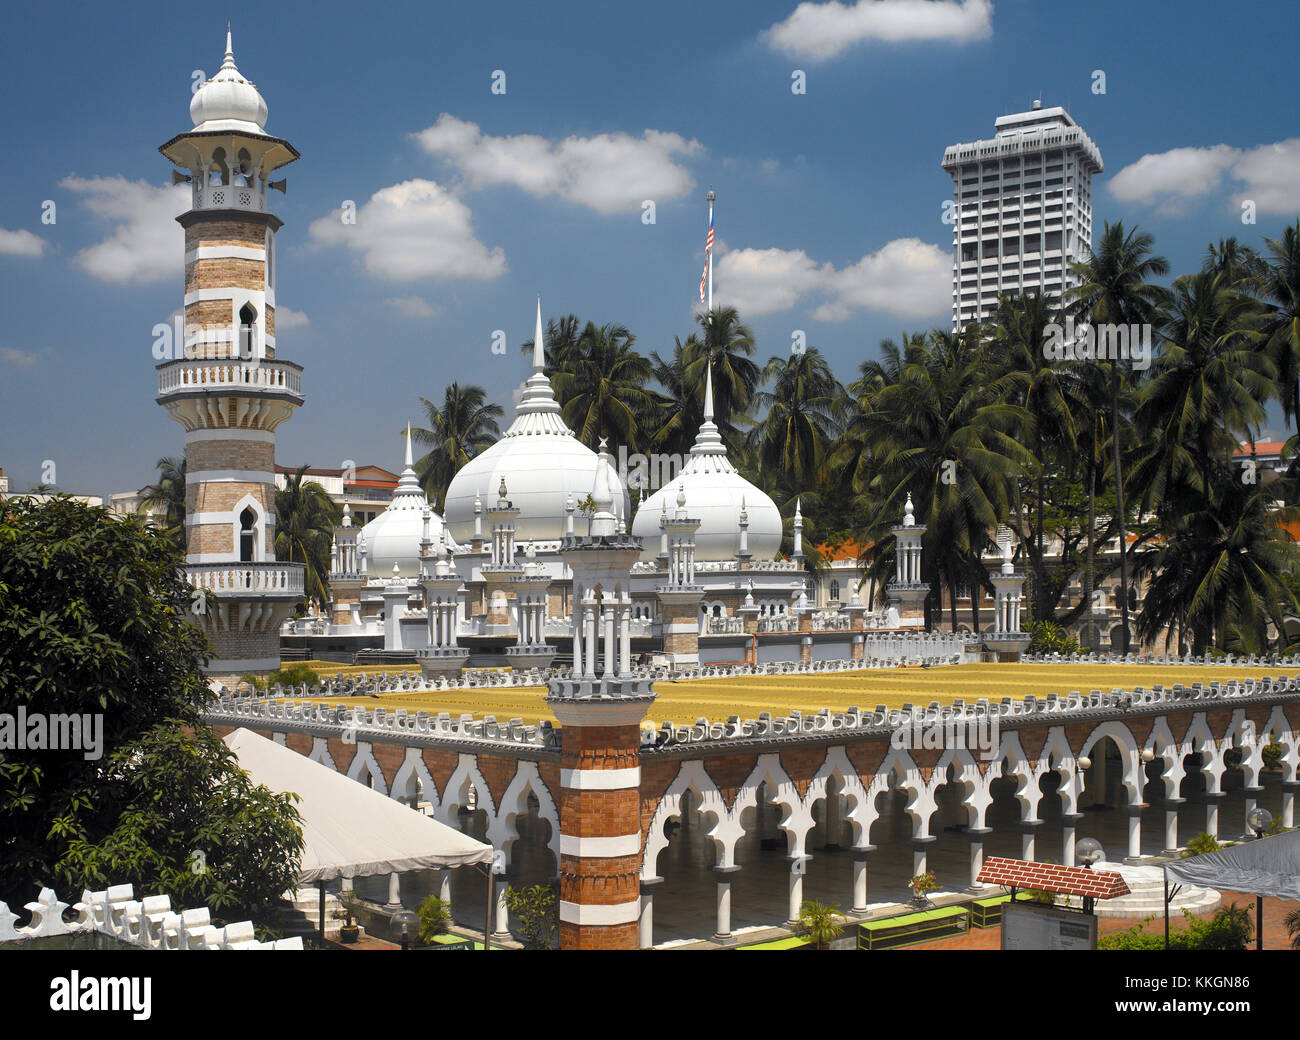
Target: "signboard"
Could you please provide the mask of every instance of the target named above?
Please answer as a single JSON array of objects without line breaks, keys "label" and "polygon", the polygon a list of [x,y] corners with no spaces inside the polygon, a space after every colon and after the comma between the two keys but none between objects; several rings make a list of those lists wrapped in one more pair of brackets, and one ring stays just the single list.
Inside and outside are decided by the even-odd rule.
[{"label": "signboard", "polygon": [[1042,904],[1014,902],[1006,904],[1003,910],[1001,937],[1001,950],[1096,950],[1098,919],[1092,915]]}]

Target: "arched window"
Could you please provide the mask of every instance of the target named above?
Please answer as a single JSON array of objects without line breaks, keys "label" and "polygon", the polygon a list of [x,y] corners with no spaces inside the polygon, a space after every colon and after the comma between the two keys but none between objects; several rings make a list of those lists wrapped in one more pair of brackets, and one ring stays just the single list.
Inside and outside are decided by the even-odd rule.
[{"label": "arched window", "polygon": [[226,162],[226,153],[223,147],[219,147],[214,151],[210,168],[210,175],[208,181],[209,187],[230,184],[229,168]]},{"label": "arched window", "polygon": [[251,305],[246,303],[239,311],[239,356],[246,360],[255,358],[256,336],[256,325],[257,315],[255,310]]},{"label": "arched window", "polygon": [[245,507],[240,516],[240,562],[253,562],[255,558],[256,516],[251,507]]}]

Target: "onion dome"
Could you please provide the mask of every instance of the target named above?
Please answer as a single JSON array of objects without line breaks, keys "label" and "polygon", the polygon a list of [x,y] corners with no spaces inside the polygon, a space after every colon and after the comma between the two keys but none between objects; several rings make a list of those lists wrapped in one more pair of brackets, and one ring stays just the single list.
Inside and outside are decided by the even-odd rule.
[{"label": "onion dome", "polygon": [[230,31],[228,31],[224,60],[218,72],[204,83],[194,94],[190,104],[190,114],[196,131],[228,131],[252,134],[263,134],[268,115],[267,104],[257,88],[240,73],[234,62]]},{"label": "onion dome", "polygon": [[706,370],[704,419],[691,452],[681,471],[669,486],[662,487],[642,503],[633,521],[632,534],[644,540],[643,560],[653,560],[659,548],[659,520],[679,494],[687,495],[690,515],[702,521],[695,534],[695,559],[700,562],[736,559],[739,549],[739,529],[743,518],[748,521],[748,549],[754,561],[776,559],[782,541],[783,525],[779,510],[769,496],[738,473],[727,457],[725,446],[715,423],[710,364]]},{"label": "onion dome", "polygon": [[559,542],[566,534],[566,495],[581,503],[593,490],[599,468],[607,468],[612,497],[624,516],[630,511],[625,490],[616,470],[581,443],[564,422],[549,379],[544,374],[545,346],[539,298],[537,306],[532,373],[524,385],[515,420],[499,441],[471,460],[453,478],[446,497],[446,523],[451,534],[463,543],[474,537],[474,500],[505,481],[509,486],[511,503],[521,511],[514,524],[517,541]]},{"label": "onion dome", "polygon": [[[390,572],[405,579],[419,576],[421,565],[421,543],[424,538],[424,514],[430,513],[430,540],[437,544],[445,535],[443,519],[431,510],[413,467],[409,425],[406,440],[405,466],[391,502],[386,510],[364,526],[361,533],[369,550],[368,569],[371,574],[386,574]],[[446,542],[448,548],[456,548],[456,542],[448,536]]]}]

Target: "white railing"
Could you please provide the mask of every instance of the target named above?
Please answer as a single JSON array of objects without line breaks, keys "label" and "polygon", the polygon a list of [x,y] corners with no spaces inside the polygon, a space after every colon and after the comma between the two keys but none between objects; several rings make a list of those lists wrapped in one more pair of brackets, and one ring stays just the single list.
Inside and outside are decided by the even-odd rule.
[{"label": "white railing", "polygon": [[239,209],[260,212],[265,209],[265,195],[254,186],[228,185],[215,185],[196,191],[196,208],[205,209]]},{"label": "white railing", "polygon": [[744,625],[744,619],[739,617],[708,617],[706,621],[706,634],[743,634],[745,630]]},{"label": "white railing", "polygon": [[292,362],[266,359],[195,358],[172,361],[158,366],[159,395],[191,391],[229,388],[278,390],[302,397],[301,380],[302,366]]},{"label": "white railing", "polygon": [[217,593],[267,592],[300,595],[304,592],[304,564],[269,561],[271,562],[187,564],[185,570],[187,580],[196,588]]}]

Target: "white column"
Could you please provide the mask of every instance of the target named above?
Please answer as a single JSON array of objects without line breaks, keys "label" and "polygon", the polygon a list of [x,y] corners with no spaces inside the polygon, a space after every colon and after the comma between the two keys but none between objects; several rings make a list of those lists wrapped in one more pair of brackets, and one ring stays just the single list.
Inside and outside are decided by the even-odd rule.
[{"label": "white column", "polygon": [[1164,850],[1169,853],[1178,850],[1178,806],[1182,803],[1183,799],[1172,799],[1167,801],[1165,813],[1165,843]]},{"label": "white column", "polygon": [[867,896],[867,881],[868,877],[867,862],[867,854],[869,848],[853,849],[853,898],[851,912],[855,914],[864,914],[868,911]]},{"label": "white column", "polygon": [[389,882],[388,907],[401,907],[400,890],[400,875],[395,872],[389,874]]},{"label": "white column", "polygon": [[803,901],[803,884],[805,864],[807,857],[803,857],[802,861],[798,858],[792,859],[789,875],[789,892],[787,925],[797,921]]},{"label": "white column", "polygon": [[714,938],[718,940],[723,940],[731,938],[731,872],[717,872],[716,896],[716,930]]},{"label": "white column", "polygon": [[583,615],[578,586],[575,580],[572,591],[572,615],[573,621],[572,652],[573,661],[572,672],[575,677],[583,673],[583,649],[582,645],[583,625]]},{"label": "white column", "polygon": [[1062,864],[1066,866],[1076,866],[1076,829],[1075,820],[1082,814],[1066,814],[1063,825],[1063,845]]},{"label": "white column", "polygon": [[1135,860],[1141,858],[1141,827],[1140,806],[1130,805],[1125,808],[1128,815],[1128,858]]},{"label": "white column", "polygon": [[584,603],[585,621],[584,639],[586,644],[586,659],[585,676],[594,677],[595,673],[598,646],[596,636],[595,607],[593,600],[589,599]]},{"label": "white column", "polygon": [[984,851],[983,836],[990,832],[991,828],[973,828],[968,830],[970,871],[970,888],[974,890],[981,890],[985,887],[984,883],[977,880],[978,876],[982,869],[984,861]]},{"label": "white column", "polygon": [[495,898],[495,920],[493,938],[503,940],[511,937],[508,925],[508,911],[506,901],[506,894],[508,886],[504,876],[496,875],[494,884]]},{"label": "white column", "polygon": [[[616,651],[615,646],[615,625],[617,606],[612,597],[607,594],[602,599],[605,650],[604,659],[604,669],[606,675],[613,676],[615,672]],[[611,600],[609,608],[603,607],[606,599]]]},{"label": "white column", "polygon": [[650,949],[653,945],[653,883],[642,880],[640,890],[639,943],[639,949]]},{"label": "white column", "polygon": [[451,868],[441,868],[439,871],[439,887],[438,898],[446,904],[450,904],[451,898]]},{"label": "white column", "polygon": [[1289,828],[1294,827],[1294,813],[1295,791],[1300,782],[1292,781],[1284,781],[1282,786],[1281,817],[1281,826]]},{"label": "white column", "polygon": [[620,618],[621,623],[619,645],[619,674],[626,674],[630,672],[630,637],[631,603],[630,598],[625,592],[622,598]]},{"label": "white column", "polygon": [[1223,795],[1218,792],[1206,792],[1206,833],[1217,839],[1219,823],[1218,819],[1219,811],[1219,802]]}]

